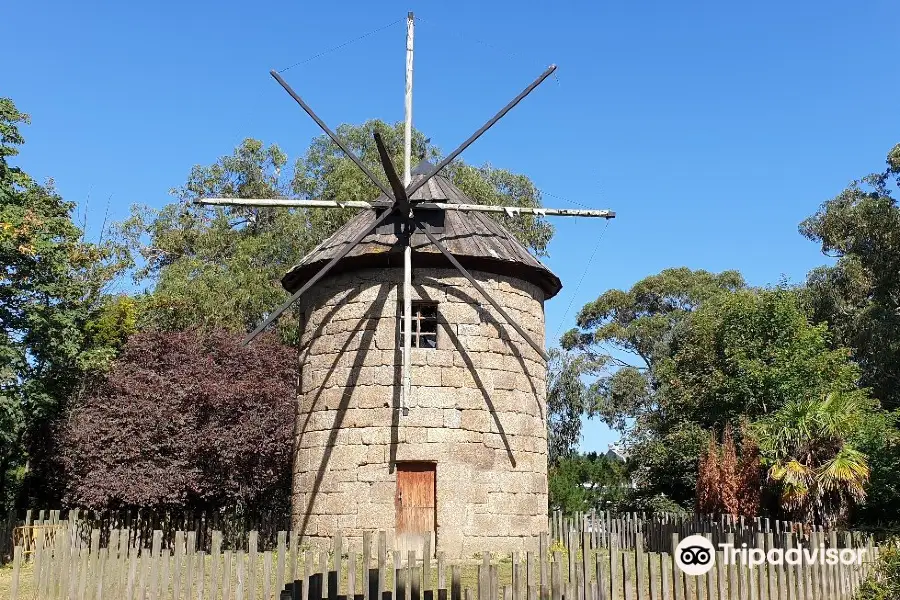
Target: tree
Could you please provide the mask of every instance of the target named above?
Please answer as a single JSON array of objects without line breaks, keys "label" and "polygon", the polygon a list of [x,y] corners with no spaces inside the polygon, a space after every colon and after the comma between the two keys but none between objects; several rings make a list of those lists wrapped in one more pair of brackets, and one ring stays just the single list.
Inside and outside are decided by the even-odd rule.
[{"label": "tree", "polygon": [[66,500],[68,504],[98,509],[112,507],[184,507],[200,510],[227,507],[287,507],[291,473],[293,420],[297,378],[295,353],[268,334],[246,347],[234,333],[193,331],[177,332],[144,332],[133,335],[105,377],[73,408],[58,432],[62,464],[67,476]]},{"label": "tree", "polygon": [[834,266],[815,269],[808,275],[806,299],[814,320],[827,322],[835,334],[835,344],[851,348],[855,359],[862,369],[862,385],[870,388],[886,409],[900,408],[900,312],[900,208],[894,195],[900,182],[900,143],[888,153],[887,167],[883,172],[871,174],[856,181],[834,198],[825,202],[817,212],[800,225],[800,232],[810,240],[820,243],[823,253],[839,258]]},{"label": "tree", "polygon": [[697,512],[704,514],[716,514],[720,512],[722,503],[717,490],[720,477],[718,465],[719,461],[720,451],[715,434],[709,434],[709,444],[705,452],[701,455],[697,477],[697,488],[695,500]]},{"label": "tree", "polygon": [[[858,388],[859,369],[849,360],[847,348],[830,349],[827,327],[823,324],[813,325],[808,322],[796,292],[786,289],[753,291],[741,291],[713,298],[692,314],[681,330],[674,335],[670,346],[672,353],[658,368],[660,397],[665,399],[659,431],[665,433],[667,422],[688,421],[706,429],[740,425],[743,420],[754,422],[773,418],[797,404],[812,402],[830,396],[860,398],[859,411],[875,413],[875,407],[863,401],[867,394]],[[758,433],[763,461],[772,464],[782,457],[772,446],[763,445],[762,441],[772,439]],[[827,445],[831,452],[838,452],[836,447]]]},{"label": "tree", "polygon": [[[295,209],[239,207],[207,207],[194,204],[195,199],[213,196],[252,198],[294,197],[336,200],[373,200],[381,192],[346,156],[324,135],[314,139],[303,157],[290,170],[287,157],[278,147],[247,139],[229,156],[222,157],[214,165],[194,167],[185,185],[173,191],[177,201],[157,211],[137,206],[122,227],[146,263],[136,275],[153,283],[152,291],[145,296],[143,325],[172,330],[195,326],[247,331],[287,297],[279,282],[282,276],[314,247],[359,211],[351,209]],[[458,162],[449,166],[446,174],[478,203],[540,206],[540,193],[527,177],[487,166],[476,168]],[[336,132],[375,174],[383,174],[372,132],[380,132],[396,164],[402,164],[402,124],[389,125],[376,119],[360,126],[342,125]],[[530,216],[520,219],[500,218],[526,246],[539,254],[544,253],[553,229],[542,219]],[[413,157],[435,159],[439,154],[420,131],[413,134]],[[296,340],[297,316],[287,312],[278,324],[283,340]]]},{"label": "tree", "polygon": [[67,202],[56,192],[51,181],[41,186],[19,168],[8,163],[25,141],[18,128],[29,120],[27,115],[19,111],[11,100],[0,97],[0,263],[5,267],[0,282],[0,483],[0,502],[9,503],[27,468],[30,488],[26,492],[37,502],[55,502],[58,490],[47,433],[73,394],[77,393],[90,373],[105,366],[121,342],[126,324],[114,316],[121,313],[120,299],[107,295],[107,286],[130,264],[126,251],[112,239],[95,243],[85,242],[83,231],[72,222],[73,203]]},{"label": "tree", "polygon": [[872,411],[871,402],[862,391],[828,393],[824,398],[804,397],[791,400],[774,412],[756,423],[755,427],[770,480],[778,485],[782,507],[794,520],[832,525],[847,525],[851,508],[865,499],[865,488],[870,472],[865,455],[853,446],[850,440],[857,432]]},{"label": "tree", "polygon": [[595,453],[575,454],[560,458],[550,470],[548,486],[550,506],[552,510],[560,510],[567,515],[578,511],[586,512],[592,510],[607,510],[617,507],[625,496],[628,482],[624,465],[620,462]]},{"label": "tree", "polygon": [[890,526],[896,530],[900,525],[900,513],[896,510],[900,503],[900,488],[897,476],[900,471],[900,430],[897,422],[900,415],[896,412],[881,412],[874,414],[869,414],[849,441],[852,445],[866,456],[870,473],[864,502],[856,508],[853,515],[853,526]]},{"label": "tree", "polygon": [[734,434],[729,423],[722,433],[722,445],[717,444],[715,434],[710,434],[708,448],[701,457],[698,470],[697,483],[696,505],[698,512],[709,514],[718,514],[743,515],[749,517],[756,516],[759,506],[759,473],[761,468],[757,446],[751,435],[743,427],[741,450],[739,458]]},{"label": "tree", "polygon": [[683,268],[667,269],[636,283],[629,291],[609,290],[582,308],[577,317],[577,329],[570,330],[562,337],[562,347],[580,352],[585,358],[585,370],[598,377],[591,389],[592,409],[612,427],[623,428],[627,419],[637,418],[642,412],[652,409],[657,384],[655,371],[661,358],[668,356],[668,340],[682,320],[702,303],[715,295],[743,288],[745,283],[739,273],[732,271],[715,274]]},{"label": "tree", "polygon": [[548,366],[547,389],[547,420],[549,465],[556,465],[560,459],[575,455],[581,438],[582,417],[586,414],[585,393],[587,388],[581,378],[583,367],[580,358],[571,353],[554,348],[549,351],[550,359]]},{"label": "tree", "polygon": [[740,273],[732,271],[715,274],[681,267],[666,270],[637,282],[630,290],[609,290],[582,308],[577,317],[577,328],[566,333],[561,340],[562,346],[581,355],[583,375],[597,378],[588,387],[586,403],[588,410],[604,419],[609,425],[625,432],[627,444],[641,448],[633,454],[642,491],[649,496],[662,495],[677,502],[690,503],[695,493],[697,460],[707,442],[709,428],[686,419],[680,420],[664,408],[657,371],[662,361],[671,356],[670,341],[687,316],[709,299],[745,287]]},{"label": "tree", "polygon": [[848,392],[858,389],[859,369],[849,358],[849,349],[843,348],[831,349],[829,332],[825,324],[810,325],[796,291],[784,288],[767,290],[746,290],[719,296],[703,304],[670,340],[671,355],[662,360],[657,371],[661,396],[665,398],[667,410],[689,420],[711,426],[739,426],[743,418],[753,421],[777,410],[793,399],[823,397],[831,391]]},{"label": "tree", "polygon": [[[612,290],[584,308],[578,319],[581,330],[567,333],[563,343],[584,352],[590,360],[603,361],[603,344],[611,344],[640,358],[642,365],[622,367],[613,376],[603,375],[588,390],[588,405],[597,406],[610,422],[623,426],[642,494],[650,496],[662,494],[683,505],[694,504],[700,457],[709,444],[709,431],[740,426],[743,421],[754,422],[773,414],[790,402],[823,397],[830,393],[849,394],[858,391],[859,369],[850,360],[847,348],[832,348],[826,324],[809,324],[798,292],[784,288],[755,290],[745,289],[738,273],[715,275],[679,269],[667,271],[642,281],[628,292]],[[639,384],[618,385],[624,379]]]}]

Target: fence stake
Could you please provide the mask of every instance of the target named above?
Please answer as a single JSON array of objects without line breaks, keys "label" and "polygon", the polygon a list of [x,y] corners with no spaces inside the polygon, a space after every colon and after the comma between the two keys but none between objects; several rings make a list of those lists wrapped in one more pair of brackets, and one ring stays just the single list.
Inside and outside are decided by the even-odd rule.
[{"label": "fence stake", "polygon": [[18,600],[18,596],[20,572],[23,554],[23,547],[16,545],[13,550],[13,569],[11,585],[11,600]]},{"label": "fence stake", "polygon": [[232,563],[232,551],[227,549],[224,553],[223,582],[222,588],[223,590],[223,600],[230,600],[232,597],[231,579]]},{"label": "fence stake", "polygon": [[287,553],[287,542],[286,544],[287,535],[287,531],[279,531],[277,534],[277,557],[276,580],[276,592],[279,593],[285,585],[285,573]]},{"label": "fence stake", "polygon": [[[272,584],[272,573],[273,569],[272,552],[263,552],[263,599],[268,600],[271,598]],[[280,591],[281,585],[276,587],[276,591]]]},{"label": "fence stake", "polygon": [[362,591],[366,600],[374,600],[371,586],[370,577],[371,557],[370,559],[371,547],[371,531],[364,531],[362,537],[362,583],[363,587]]},{"label": "fence stake", "polygon": [[348,590],[347,595],[347,600],[354,600],[356,593],[356,582],[357,560],[356,552],[350,551],[348,558],[348,567],[347,586]]}]

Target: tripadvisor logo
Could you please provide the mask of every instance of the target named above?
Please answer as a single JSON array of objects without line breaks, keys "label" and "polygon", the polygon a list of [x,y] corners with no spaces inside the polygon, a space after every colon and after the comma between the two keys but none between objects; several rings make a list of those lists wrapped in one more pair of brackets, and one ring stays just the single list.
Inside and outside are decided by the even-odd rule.
[{"label": "tripadvisor logo", "polygon": [[675,561],[679,568],[688,575],[696,576],[705,574],[714,566],[715,558],[715,549],[711,541],[701,535],[692,535],[683,539],[676,548],[675,555]]},{"label": "tripadvisor logo", "polygon": [[[767,551],[757,548],[748,548],[747,543],[737,547],[728,543],[720,543],[719,550],[724,565],[738,565],[756,567],[764,564],[781,565],[821,564],[832,565],[861,565],[867,552],[867,548],[825,548],[823,544],[818,547],[772,548]],[[702,535],[692,535],[685,538],[677,545],[674,558],[677,565],[686,574],[696,576],[705,574],[713,568],[716,558],[716,549],[712,542]]]}]

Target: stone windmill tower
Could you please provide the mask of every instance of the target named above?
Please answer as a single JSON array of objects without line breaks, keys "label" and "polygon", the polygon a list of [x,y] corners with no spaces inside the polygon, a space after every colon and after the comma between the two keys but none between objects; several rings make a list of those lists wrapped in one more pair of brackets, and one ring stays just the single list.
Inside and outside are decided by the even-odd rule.
[{"label": "stone windmill tower", "polygon": [[[404,243],[395,231],[398,221],[382,224],[361,240],[299,303],[304,323],[300,354],[301,378],[296,428],[293,525],[307,537],[330,536],[339,528],[346,535],[366,529],[383,529],[395,535],[395,548],[408,542],[421,549],[421,533],[433,532],[439,549],[466,556],[478,550],[523,549],[526,540],[547,528],[547,477],[544,358],[511,330],[471,283],[440,253],[421,230],[412,233],[412,310],[411,391],[406,406],[401,406],[402,375]],[[560,281],[495,220],[483,214],[448,210],[432,212],[431,232],[525,332],[542,345],[544,338],[544,301],[560,291]],[[283,286],[295,292],[359,232],[370,228],[377,212],[368,210],[356,216],[284,277]],[[445,177],[435,176],[414,195],[413,201],[474,204]]]},{"label": "stone windmill tower", "polygon": [[363,210],[302,260],[281,281],[292,297],[274,311],[246,339],[250,341],[296,302],[304,320],[300,354],[301,375],[295,428],[292,524],[306,541],[324,540],[340,530],[352,544],[366,530],[387,530],[394,549],[421,548],[421,537],[431,534],[436,548],[456,557],[483,550],[502,551],[529,549],[547,525],[547,485],[545,388],[547,355],[544,346],[544,301],[558,293],[562,283],[488,213],[613,218],[612,211],[490,206],[476,204],[439,173],[555,70],[553,65],[435,167],[425,162],[410,170],[413,17],[408,15],[405,155],[404,176],[401,180],[379,135],[374,134],[389,187],[372,172],[274,70],[270,74],[383,193],[372,202],[314,200],[209,198],[203,204],[358,208]]}]

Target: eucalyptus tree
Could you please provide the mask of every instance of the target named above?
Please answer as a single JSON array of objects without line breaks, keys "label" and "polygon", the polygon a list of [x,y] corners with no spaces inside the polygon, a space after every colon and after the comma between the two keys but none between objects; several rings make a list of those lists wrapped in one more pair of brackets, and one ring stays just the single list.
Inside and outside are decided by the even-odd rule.
[{"label": "eucalyptus tree", "polygon": [[[326,135],[315,137],[303,155],[292,164],[280,147],[249,139],[211,165],[194,167],[184,185],[173,190],[175,201],[159,209],[135,207],[130,218],[120,225],[141,257],[143,266],[135,276],[150,286],[143,299],[142,325],[174,330],[192,326],[248,331],[287,296],[278,282],[282,275],[356,213],[351,209],[237,207],[196,205],[194,201],[204,197],[268,198],[289,197],[343,201],[372,200],[378,196],[379,190]],[[457,161],[447,168],[452,181],[478,203],[540,207],[542,194],[526,176],[487,165],[476,167]],[[336,132],[374,173],[383,172],[373,134],[378,131],[396,164],[401,163],[403,125],[373,120],[360,125],[342,125]],[[553,229],[544,219],[530,215],[500,219],[534,254],[545,254]],[[412,152],[417,159],[436,159],[441,153],[422,132],[413,131]],[[288,315],[277,324],[284,340],[290,341],[296,338],[297,316]]]}]

